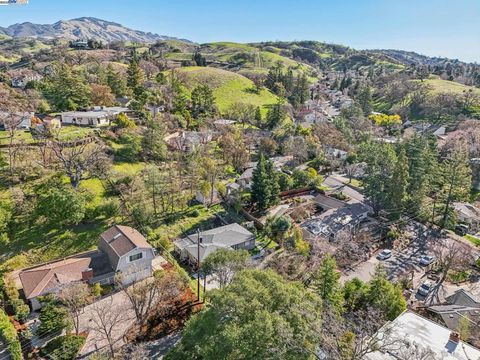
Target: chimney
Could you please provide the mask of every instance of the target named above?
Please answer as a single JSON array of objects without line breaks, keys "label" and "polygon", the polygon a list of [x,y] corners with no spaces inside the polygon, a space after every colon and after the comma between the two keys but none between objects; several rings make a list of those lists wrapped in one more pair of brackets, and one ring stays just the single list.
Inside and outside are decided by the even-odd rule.
[{"label": "chimney", "polygon": [[82,272],[82,281],[85,282],[89,282],[93,277],[93,270],[92,268],[88,268],[83,271]]},{"label": "chimney", "polygon": [[459,333],[455,332],[451,332],[449,337],[449,341],[453,342],[457,344],[460,342],[460,337]]}]

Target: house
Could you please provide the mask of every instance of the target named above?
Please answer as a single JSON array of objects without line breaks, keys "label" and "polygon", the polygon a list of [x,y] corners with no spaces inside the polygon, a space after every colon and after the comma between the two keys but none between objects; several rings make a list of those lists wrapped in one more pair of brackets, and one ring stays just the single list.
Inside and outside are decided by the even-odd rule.
[{"label": "house", "polygon": [[115,116],[119,115],[119,114],[128,112],[130,110],[128,108],[120,107],[96,107],[92,110],[88,111],[78,111],[64,112],[60,113],[62,124],[66,124],[82,126],[98,127],[110,125],[111,120],[113,120]]},{"label": "house", "polygon": [[11,83],[12,87],[17,88],[25,88],[29,82],[35,81],[39,81],[43,78],[40,74],[32,73],[31,74],[27,74],[18,76],[12,78]]},{"label": "house", "polygon": [[430,306],[426,309],[431,313],[438,317],[443,324],[450,329],[456,331],[459,327],[460,319],[465,319],[474,324],[478,324],[480,321],[480,302],[471,294],[463,289],[459,289],[452,295],[446,298],[444,304]]},{"label": "house", "polygon": [[37,297],[57,292],[64,286],[74,282],[87,281],[91,271],[90,266],[90,258],[85,258],[71,258],[43,265],[34,268],[22,270],[19,275],[22,285],[25,297],[30,302],[31,306],[34,311],[42,307]]},{"label": "house", "polygon": [[457,216],[458,222],[463,223],[469,225],[470,229],[474,231],[480,228],[480,209],[469,203],[460,202],[456,202],[453,204],[455,212]]},{"label": "house", "polygon": [[348,154],[348,152],[340,149],[329,147],[327,147],[325,151],[325,155],[326,154],[328,158],[333,159],[337,159],[344,160],[347,158]]},{"label": "house", "polygon": [[60,291],[62,287],[75,282],[85,282],[91,284],[97,283],[104,284],[113,284],[116,277],[124,286],[143,279],[152,275],[153,271],[152,262],[155,257],[154,250],[137,230],[127,226],[114,225],[101,234],[98,245],[98,250],[77,254],[61,260],[21,270],[18,275],[23,291],[33,310],[38,310],[41,306],[38,297]]},{"label": "house", "polygon": [[200,146],[205,145],[212,141],[215,133],[208,131],[197,132],[195,131],[183,131],[181,132],[176,132],[165,137],[164,139],[169,147],[175,150],[186,152],[190,152],[194,150]]},{"label": "house", "polygon": [[241,176],[237,179],[237,183],[241,186],[240,187],[244,189],[248,189],[250,188],[252,184],[253,174],[254,168],[252,167],[248,168],[240,175]]},{"label": "house", "polygon": [[301,225],[302,227],[315,236],[321,236],[330,240],[334,240],[338,232],[345,230],[349,230],[351,231],[359,227],[362,221],[366,220],[371,209],[367,206],[361,203],[356,203],[350,204],[345,202],[343,206],[339,206],[337,202],[330,198],[331,202],[322,201],[319,205],[325,208],[331,207],[330,208],[318,216],[307,221]]},{"label": "house", "polygon": [[250,250],[255,247],[255,235],[237,223],[234,223],[205,231],[198,234],[193,234],[174,242],[175,251],[181,260],[188,262],[192,265],[196,265],[198,261],[202,262],[207,256],[221,248],[237,250],[241,249]]},{"label": "house", "polygon": [[15,124],[16,129],[29,129],[32,125],[32,120],[34,117],[34,113],[28,112],[21,112],[11,113],[0,111],[0,130],[8,130],[11,125]]},{"label": "house", "polygon": [[214,187],[213,192],[213,197],[210,191],[206,194],[199,190],[196,193],[196,195],[195,200],[204,205],[208,205],[208,206],[221,203],[222,202],[222,198],[219,192]]},{"label": "house", "polygon": [[[376,349],[372,352],[366,355],[366,359],[371,360],[382,360],[415,359],[419,358],[426,359],[457,360],[467,360],[480,358],[480,350],[462,341],[458,333],[453,332],[447,328],[440,325],[417,314],[407,310],[400,315],[394,320],[388,323],[379,330],[375,336],[378,341],[374,341]],[[421,350],[421,354],[413,354],[407,350],[415,349],[413,345],[417,345]],[[428,352],[432,356],[425,356]],[[389,348],[388,344],[393,344]]]},{"label": "house", "polygon": [[114,225],[100,236],[98,248],[102,251],[107,254],[111,266],[114,272],[122,274],[121,280],[123,284],[127,284],[135,282],[151,276],[153,272],[152,267],[152,262],[155,257],[155,252],[151,245],[146,241],[145,237],[136,230],[127,226]]}]

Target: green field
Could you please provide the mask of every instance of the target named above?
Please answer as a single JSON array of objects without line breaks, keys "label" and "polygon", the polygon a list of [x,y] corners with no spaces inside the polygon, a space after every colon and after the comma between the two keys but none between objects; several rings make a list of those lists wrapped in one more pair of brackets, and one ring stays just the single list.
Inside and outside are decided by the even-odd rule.
[{"label": "green field", "polygon": [[477,94],[480,95],[480,88],[465,85],[455,82],[441,79],[437,78],[430,78],[423,81],[423,83],[429,85],[432,89],[432,93],[437,93],[448,92],[456,94],[461,94],[465,91],[472,90]]},{"label": "green field", "polygon": [[[68,141],[82,138],[92,134],[95,130],[91,128],[86,128],[73,126],[61,127],[58,137],[62,140]],[[19,130],[15,132],[14,142],[23,142],[27,144],[33,143],[37,141],[32,137],[32,133],[28,130]],[[0,131],[0,145],[7,145],[9,142],[9,136],[8,132],[4,131]]]},{"label": "green field", "polygon": [[252,81],[239,74],[217,68],[207,67],[184,67],[176,70],[186,77],[186,85],[189,90],[193,89],[197,85],[202,84],[206,84],[212,88],[219,109],[222,113],[230,107],[233,103],[240,102],[246,103],[262,107],[262,111],[266,112],[269,105],[273,104],[277,101],[277,97],[267,89],[263,89],[258,94],[253,92],[254,85]]}]

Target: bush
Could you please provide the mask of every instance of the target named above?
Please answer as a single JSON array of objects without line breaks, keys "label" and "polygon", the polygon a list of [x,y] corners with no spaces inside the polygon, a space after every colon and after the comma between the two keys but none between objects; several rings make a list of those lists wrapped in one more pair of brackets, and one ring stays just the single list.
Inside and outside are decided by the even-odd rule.
[{"label": "bush", "polygon": [[102,294],[102,288],[100,284],[99,283],[95,283],[92,287],[92,294],[96,297],[100,297]]},{"label": "bush", "polygon": [[68,315],[66,309],[61,306],[58,302],[52,301],[48,301],[46,304],[42,303],[43,307],[42,308],[39,315],[40,325],[37,330],[37,335],[42,336],[53,333],[58,332],[64,329],[68,326]]},{"label": "bush", "polygon": [[36,210],[38,214],[43,216],[48,219],[48,221],[54,224],[71,224],[75,225],[82,221],[84,218],[86,210],[86,199],[81,193],[70,187],[63,188],[50,190],[49,193],[40,198]]},{"label": "bush", "polygon": [[20,322],[24,322],[28,316],[30,312],[30,309],[28,305],[24,303],[25,302],[21,299],[14,299],[9,302],[12,307],[15,315],[14,316],[15,319]]},{"label": "bush", "polygon": [[58,360],[71,360],[75,359],[78,353],[85,343],[85,338],[81,336],[71,335],[65,335],[56,338],[48,342],[41,350],[42,356],[47,356],[50,358]]},{"label": "bush", "polygon": [[23,358],[22,356],[21,345],[16,332],[15,328],[4,311],[0,308],[0,335],[1,339],[5,342],[8,347],[12,360],[22,360]]},{"label": "bush", "polygon": [[112,218],[118,215],[119,213],[119,206],[118,202],[114,200],[109,200],[111,201],[106,201],[99,205],[95,210],[96,217],[97,216],[103,216],[108,219]]},{"label": "bush", "polygon": [[195,218],[200,216],[200,213],[198,209],[193,210],[190,214],[190,216]]}]

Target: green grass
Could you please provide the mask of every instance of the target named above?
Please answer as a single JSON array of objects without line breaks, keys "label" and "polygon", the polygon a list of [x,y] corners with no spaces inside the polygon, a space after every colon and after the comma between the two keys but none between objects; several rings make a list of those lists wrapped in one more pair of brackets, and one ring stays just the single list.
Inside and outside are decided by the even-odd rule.
[{"label": "green grass", "polygon": [[480,246],[480,238],[467,234],[463,237],[465,238],[475,245],[476,246]]},{"label": "green grass", "polygon": [[[59,130],[58,138],[62,140],[67,141],[83,138],[87,136],[92,134],[95,130],[90,128],[86,128],[71,126],[63,127]],[[30,144],[36,142],[37,140],[33,138],[31,132],[28,130],[16,130],[14,138],[14,142],[24,142]],[[9,135],[7,131],[0,131],[0,145],[7,145],[9,142]]]},{"label": "green grass", "polygon": [[0,62],[11,63],[18,61],[20,58],[21,57],[14,55],[16,56],[7,57],[0,54]]},{"label": "green grass", "polygon": [[260,106],[265,114],[269,105],[277,102],[277,96],[266,89],[261,90],[258,94],[251,91],[254,87],[253,82],[245,77],[239,74],[224,70],[210,67],[185,67],[177,70],[186,76],[186,84],[189,91],[199,84],[207,84],[212,88],[218,108],[222,112],[226,111],[233,103],[240,102],[247,103],[256,106]]},{"label": "green grass", "polygon": [[112,168],[112,171],[123,175],[135,175],[137,174],[145,168],[145,163],[140,162],[136,163],[133,163],[122,162],[118,163],[115,163]]},{"label": "green grass", "polygon": [[[164,238],[174,240],[182,237],[186,234],[190,234],[195,229],[200,226],[202,228],[207,229],[212,222],[216,220],[216,214],[221,214],[226,215],[226,210],[220,205],[216,205],[208,208],[202,205],[195,205],[188,208],[185,215],[169,224],[163,224],[155,229],[154,232]],[[197,210],[199,214],[197,217],[189,216],[194,210]]]},{"label": "green grass", "polygon": [[430,86],[433,93],[438,93],[447,92],[457,94],[461,94],[465,91],[471,90],[475,93],[480,96],[480,89],[475,87],[464,85],[456,82],[444,80],[438,78],[432,77],[431,78],[424,80],[423,83]]}]

